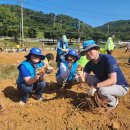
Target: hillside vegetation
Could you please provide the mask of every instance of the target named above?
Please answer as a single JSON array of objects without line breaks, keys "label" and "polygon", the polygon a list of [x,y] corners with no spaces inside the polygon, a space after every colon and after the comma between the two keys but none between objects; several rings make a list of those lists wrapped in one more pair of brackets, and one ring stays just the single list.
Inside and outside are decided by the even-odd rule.
[{"label": "hillside vegetation", "polygon": [[[93,29],[88,25],[80,21],[80,28],[81,32],[78,31],[79,27],[79,20],[75,18],[61,14],[60,15],[56,15],[52,13],[48,14],[44,14],[43,12],[39,12],[24,8],[24,29],[25,37],[29,37],[33,38],[37,37],[41,37],[45,36],[46,37],[50,37],[54,36],[55,37],[59,37],[59,35],[66,33],[71,36],[76,38],[79,37],[80,33],[87,34],[91,34],[93,33]],[[0,35],[3,36],[19,36],[20,28],[21,16],[20,7],[16,5],[0,5],[0,28],[1,26]]]},{"label": "hillside vegetation", "polygon": [[[34,11],[29,9],[24,8],[23,16],[24,18],[23,22],[24,24],[24,32],[25,38],[44,38],[42,37],[49,38],[59,38],[60,35],[65,34],[69,37],[67,38],[73,38],[77,39],[79,37],[83,40],[92,38],[93,39],[97,41],[101,39],[106,40],[107,36],[112,34],[116,34],[115,35],[117,39],[126,40],[130,39],[130,20],[124,20],[112,22],[107,23],[102,26],[96,28],[92,28],[91,26],[76,18],[72,18],[72,17],[61,14],[59,15],[55,15],[54,13],[46,14],[43,12]],[[20,6],[16,5],[7,5],[4,4],[0,5],[0,36],[8,36],[15,37],[15,38],[20,36],[21,13],[21,9]],[[109,34],[108,33],[108,24],[109,26]]]},{"label": "hillside vegetation", "polygon": [[107,23],[102,26],[95,28],[97,29],[104,33],[107,33],[108,32],[108,28],[109,28],[109,32],[115,34],[118,39],[125,40],[130,40],[130,20],[118,20],[120,21],[115,21]]}]

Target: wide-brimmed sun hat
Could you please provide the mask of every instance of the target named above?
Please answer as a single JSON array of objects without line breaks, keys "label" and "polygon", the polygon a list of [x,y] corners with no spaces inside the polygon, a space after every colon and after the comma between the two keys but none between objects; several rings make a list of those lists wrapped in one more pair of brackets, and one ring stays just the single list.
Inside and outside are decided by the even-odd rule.
[{"label": "wide-brimmed sun hat", "polygon": [[88,41],[84,41],[82,44],[83,48],[83,52],[88,51],[93,48],[100,48],[96,43],[94,40],[86,40]]},{"label": "wide-brimmed sun hat", "polygon": [[25,58],[30,58],[30,55],[33,54],[41,57],[41,60],[44,60],[45,58],[46,57],[42,54],[42,50],[38,48],[32,48],[28,54],[28,55],[25,56]]}]

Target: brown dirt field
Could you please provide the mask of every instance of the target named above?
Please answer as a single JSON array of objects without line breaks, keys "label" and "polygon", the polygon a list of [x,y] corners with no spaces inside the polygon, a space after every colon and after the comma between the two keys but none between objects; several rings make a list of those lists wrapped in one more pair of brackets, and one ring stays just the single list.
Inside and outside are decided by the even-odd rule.
[{"label": "brown dirt field", "polygon": [[[75,85],[70,89],[62,91],[57,90],[53,85],[50,87],[45,89],[43,95],[47,100],[42,102],[34,100],[30,97],[28,103],[24,106],[20,106],[18,102],[19,100],[19,94],[17,90],[15,82],[15,78],[12,79],[6,79],[0,80],[0,91],[1,89],[0,96],[0,130],[130,130],[130,92],[125,96],[120,98],[120,102],[116,109],[109,111],[103,111],[97,112],[84,110],[77,108],[78,99],[84,96],[88,87],[86,84],[86,89],[77,89],[79,85]],[[114,52],[114,56],[116,57],[119,64],[129,83],[130,81],[130,65],[125,64],[130,56],[129,52],[125,54],[123,49],[116,49]],[[0,56],[0,63],[5,64],[14,64],[16,65],[23,60],[26,53],[2,53]],[[48,74],[46,78],[47,82],[51,82],[55,85],[56,81],[55,80],[55,76],[56,68],[52,74]]]}]

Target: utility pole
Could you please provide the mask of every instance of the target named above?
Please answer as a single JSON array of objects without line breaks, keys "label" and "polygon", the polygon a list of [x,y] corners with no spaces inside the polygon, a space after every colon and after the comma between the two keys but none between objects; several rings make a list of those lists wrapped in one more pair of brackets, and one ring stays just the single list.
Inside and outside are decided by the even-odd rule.
[{"label": "utility pole", "polygon": [[24,34],[23,21],[23,0],[21,0],[21,15],[22,27],[22,42],[24,39]]},{"label": "utility pole", "polygon": [[21,21],[20,24],[20,40],[19,38],[20,42],[20,46],[21,44]]},{"label": "utility pole", "polygon": [[80,31],[80,19],[78,22],[78,31]]},{"label": "utility pole", "polygon": [[62,18],[61,20],[61,31],[62,29]]},{"label": "utility pole", "polygon": [[[80,19],[78,22],[78,33],[80,33]],[[78,43],[80,43],[80,35],[78,38]]]},{"label": "utility pole", "polygon": [[55,14],[54,19],[53,27],[55,27],[56,20],[56,16]]},{"label": "utility pole", "polygon": [[108,25],[108,37],[109,35],[109,23]]},{"label": "utility pole", "polygon": [[21,40],[24,41],[24,33],[23,20],[23,8],[24,0],[18,0],[19,4],[20,2],[21,10],[21,29],[20,27],[21,31]]}]

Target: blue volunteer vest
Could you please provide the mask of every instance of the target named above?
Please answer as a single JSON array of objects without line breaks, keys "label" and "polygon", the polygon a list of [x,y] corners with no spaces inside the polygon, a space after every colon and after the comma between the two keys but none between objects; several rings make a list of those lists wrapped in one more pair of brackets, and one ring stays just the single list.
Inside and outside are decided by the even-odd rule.
[{"label": "blue volunteer vest", "polygon": [[[77,60],[73,65],[71,69],[70,74],[68,78],[68,80],[72,80],[75,75],[78,64]],[[59,69],[56,74],[56,76],[60,75],[61,74],[60,69]],[[68,63],[64,61],[61,63],[64,63],[67,68],[69,68],[68,65]]]},{"label": "blue volunteer vest", "polygon": [[[36,74],[36,70],[39,68],[43,67],[45,65],[43,64],[45,63],[41,62],[36,65],[36,67],[35,67],[31,64],[32,63],[27,60],[23,61],[18,67],[19,70],[19,67],[21,64],[25,66],[29,72],[32,79],[33,78],[34,78]],[[17,82],[20,83],[25,83],[25,81],[24,81],[22,76],[19,71],[19,74]]]},{"label": "blue volunteer vest", "polygon": [[[60,49],[62,48],[63,50],[63,44],[64,44],[62,40],[59,40],[58,45],[59,49],[58,47],[57,50],[58,55],[60,55],[64,52]],[[68,42],[65,42],[66,49],[68,49]]]}]

